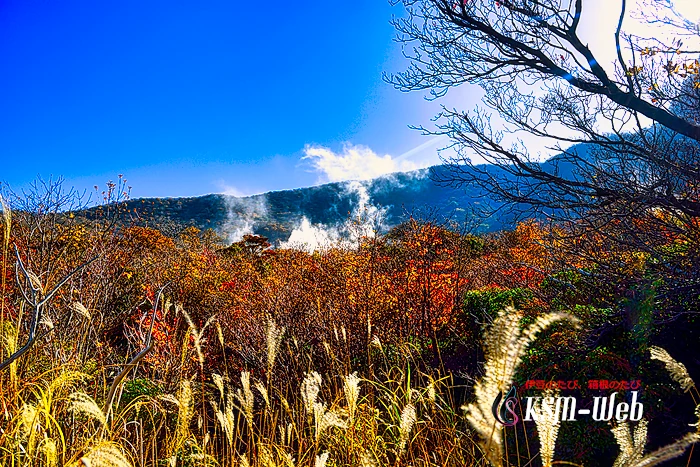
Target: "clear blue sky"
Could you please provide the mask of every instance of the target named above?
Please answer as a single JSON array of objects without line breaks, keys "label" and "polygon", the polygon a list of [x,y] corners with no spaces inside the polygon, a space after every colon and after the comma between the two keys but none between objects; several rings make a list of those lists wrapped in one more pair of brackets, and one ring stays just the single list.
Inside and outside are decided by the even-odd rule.
[{"label": "clear blue sky", "polygon": [[[340,157],[355,145],[363,145],[376,155],[398,157],[429,139],[406,127],[410,124],[427,124],[437,110],[436,103],[425,102],[420,94],[403,94],[381,81],[381,73],[400,70],[406,65],[389,22],[393,14],[401,16],[404,12],[382,0],[362,0],[351,2],[286,2],[70,1],[1,0],[0,5],[0,147],[2,158],[0,179],[17,189],[36,177],[65,176],[68,184],[87,189],[124,174],[133,187],[132,196],[186,196],[225,191],[244,194],[309,185],[330,179],[314,169],[311,159],[302,159],[308,146],[321,147]],[[417,166],[437,161],[435,144],[399,158]]]}]

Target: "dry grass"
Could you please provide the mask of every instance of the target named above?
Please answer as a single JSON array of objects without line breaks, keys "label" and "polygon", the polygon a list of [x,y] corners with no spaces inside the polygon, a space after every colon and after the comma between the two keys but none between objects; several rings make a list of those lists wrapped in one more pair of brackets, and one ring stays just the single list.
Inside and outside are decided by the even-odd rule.
[{"label": "dry grass", "polygon": [[[463,419],[451,407],[449,376],[438,377],[417,371],[418,364],[408,346],[399,350],[399,359],[390,360],[378,346],[372,345],[375,375],[370,381],[356,373],[325,375],[311,369],[300,381],[268,386],[247,370],[235,375],[210,373],[204,386],[191,379],[181,379],[174,394],[141,396],[120,407],[120,397],[115,402],[113,419],[108,419],[97,401],[106,394],[107,386],[95,389],[93,378],[81,372],[51,370],[33,381],[20,381],[18,392],[2,400],[10,414],[0,434],[0,461],[2,465],[149,466],[165,465],[272,466],[472,466],[509,464],[504,452],[502,435],[491,414],[492,395],[510,385],[520,358],[539,332],[552,323],[569,317],[561,315],[543,315],[523,330],[520,326],[520,314],[510,308],[501,314],[485,336],[487,361],[484,375],[475,385],[476,401],[464,407],[467,416]],[[646,421],[641,421],[632,434],[626,424],[612,429],[622,451],[614,467],[653,466],[681,454],[700,437],[697,431],[647,456],[643,453],[646,436]],[[553,465],[558,424],[537,423],[542,465]],[[263,352],[267,353],[283,345],[282,329],[268,321],[266,332],[272,342]],[[200,368],[200,355],[206,355],[205,340],[195,330],[198,349],[193,345],[194,368]],[[206,408],[202,411],[197,402],[201,395],[206,399]],[[267,369],[274,365],[274,358],[265,361]],[[467,421],[475,431],[476,437],[467,430]],[[205,422],[211,411],[211,422]],[[92,388],[96,397],[87,393]]]},{"label": "dry grass", "polygon": [[508,391],[512,383],[517,368],[527,348],[533,341],[538,333],[557,321],[566,320],[576,323],[576,319],[563,314],[550,313],[540,316],[529,326],[523,330],[520,323],[522,315],[511,307],[500,313],[485,336],[485,375],[474,385],[475,402],[462,407],[466,414],[467,419],[479,436],[481,448],[489,462],[495,466],[501,466],[503,461],[503,426],[497,422],[492,413],[492,406],[497,396]]},{"label": "dry grass", "polygon": [[[483,374],[474,385],[474,401],[462,407],[466,415],[459,414],[453,374],[425,365],[418,350],[407,342],[383,344],[370,325],[366,335],[367,375],[355,370],[347,352],[350,336],[343,326],[324,344],[323,371],[313,365],[321,357],[299,342],[296,336],[270,318],[259,323],[264,340],[259,351],[260,363],[250,369],[232,370],[225,364],[215,372],[208,367],[211,350],[231,348],[216,317],[208,317],[201,329],[179,303],[174,305],[177,315],[183,317],[185,327],[179,353],[175,352],[166,366],[181,378],[170,382],[146,379],[147,367],[136,369],[130,381],[147,380],[167,391],[145,391],[127,399],[127,381],[112,382],[108,375],[118,374],[128,358],[113,369],[102,363],[87,373],[77,366],[65,365],[51,354],[37,352],[0,373],[0,420],[0,465],[7,466],[196,466],[303,467],[378,466],[456,466],[514,465],[505,451],[504,432],[491,413],[495,397],[510,387],[526,350],[542,330],[561,320],[576,321],[564,314],[541,314],[523,329],[519,312],[509,307],[500,314],[484,336],[485,358]],[[644,455],[647,421],[641,421],[632,435],[626,424],[612,430],[622,450],[615,467],[656,465],[681,454],[700,438],[696,431],[657,451]],[[554,465],[559,424],[537,422],[542,465]],[[652,355],[666,364],[673,378],[686,390],[697,390],[684,367],[658,348]],[[15,351],[20,333],[18,325],[5,321],[2,328],[2,348],[6,355]],[[306,371],[298,378],[284,378],[279,358],[291,356]],[[71,300],[70,309],[89,321],[97,314],[77,300]],[[115,395],[109,407],[101,405],[112,391]],[[206,329],[217,330],[207,340]]]},{"label": "dry grass", "polygon": [[[560,426],[560,422],[544,415],[540,404],[536,404],[535,411],[537,415],[536,422],[538,436],[540,443],[540,456],[543,467],[551,467],[553,463],[554,459],[556,442]],[[556,397],[560,395],[559,390],[546,390],[542,395],[543,398]]]}]

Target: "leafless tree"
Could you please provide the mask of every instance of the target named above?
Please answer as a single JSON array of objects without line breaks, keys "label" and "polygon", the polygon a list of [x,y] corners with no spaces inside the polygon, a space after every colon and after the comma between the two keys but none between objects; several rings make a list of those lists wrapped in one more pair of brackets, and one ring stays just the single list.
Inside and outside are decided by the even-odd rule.
[{"label": "leafless tree", "polygon": [[[610,54],[586,44],[580,22],[584,17],[595,19],[610,12],[594,11],[585,0],[401,0],[407,14],[393,20],[410,66],[403,72],[385,78],[402,91],[426,91],[436,100],[458,85],[476,84],[484,91],[483,106],[464,110],[443,106],[433,129],[419,128],[428,133],[448,135],[454,155],[446,159],[447,169],[439,181],[460,186],[479,187],[485,197],[495,202],[488,214],[503,210],[546,219],[565,227],[550,230],[564,240],[552,256],[560,255],[566,268],[572,267],[572,254],[581,256],[579,264],[595,264],[594,268],[578,272],[590,284],[605,284],[620,291],[654,287],[658,307],[667,315],[654,317],[656,322],[670,321],[697,308],[700,284],[700,159],[700,45],[700,28],[677,13],[671,0],[641,0],[634,4],[626,0],[617,2],[616,27],[609,32]],[[648,269],[654,276],[621,279],[626,260],[641,251],[649,254]],[[557,155],[547,160],[528,143],[534,140]],[[636,323],[635,310],[623,310],[631,323]]]},{"label": "leafless tree", "polygon": [[[45,311],[50,301],[59,289],[73,276],[94,260],[94,258],[83,263],[63,277],[51,290],[47,292],[41,282],[38,276],[27,269],[21,258],[19,251],[15,245],[16,263],[16,273],[19,289],[25,301],[32,308],[32,314],[27,342],[6,359],[0,362],[0,371],[8,367],[13,362],[29,351],[40,337],[37,333]],[[49,322],[49,331],[53,329],[53,324]],[[22,285],[24,281],[27,285]]]},{"label": "leafless tree", "polygon": [[[673,11],[671,0],[646,0],[644,11],[628,11],[628,1],[621,0],[617,28],[611,34],[617,60],[609,64],[594,53],[581,37],[579,26],[583,14],[592,17],[606,13],[587,10],[584,0],[403,0],[408,16],[393,21],[411,64],[406,71],[385,78],[403,91],[428,90],[435,99],[444,96],[449,89],[466,83],[477,84],[484,90],[483,107],[468,111],[444,107],[437,119],[437,129],[424,131],[450,136],[456,155],[446,161],[451,169],[444,181],[459,184],[479,184],[489,196],[510,206],[517,202],[528,206],[538,213],[578,220],[593,219],[590,212],[597,211],[622,220],[660,208],[680,217],[682,225],[700,216],[700,86],[698,52],[682,45],[700,37],[697,26]],[[541,155],[531,153],[519,137],[525,133],[543,139],[544,146],[562,153],[543,164]],[[634,20],[649,25],[664,24],[665,36],[643,37],[625,32],[625,26]],[[479,165],[469,162],[475,154],[492,164]]]},{"label": "leafless tree", "polygon": [[[0,192],[7,201],[13,212],[13,223],[14,237],[23,239],[20,248],[25,256],[27,267],[40,272],[42,281],[53,282],[55,278],[62,275],[64,271],[56,269],[60,259],[66,259],[71,253],[66,237],[66,232],[74,226],[76,220],[73,213],[87,207],[86,196],[73,189],[65,189],[62,177],[46,179],[38,178],[22,189],[16,190],[5,184],[0,187]],[[83,262],[84,258],[72,258],[75,263]]]}]

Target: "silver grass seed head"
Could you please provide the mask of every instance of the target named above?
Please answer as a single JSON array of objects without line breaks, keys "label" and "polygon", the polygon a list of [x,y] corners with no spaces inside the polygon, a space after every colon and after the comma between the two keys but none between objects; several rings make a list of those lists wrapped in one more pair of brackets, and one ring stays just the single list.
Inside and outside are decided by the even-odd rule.
[{"label": "silver grass seed head", "polygon": [[417,416],[415,406],[412,404],[407,404],[402,411],[399,428],[399,445],[398,449],[399,453],[405,452],[407,443],[410,438],[410,433],[417,420]]},{"label": "silver grass seed head", "polygon": [[688,392],[695,384],[684,365],[672,358],[666,350],[657,346],[652,346],[649,348],[651,359],[658,360],[664,363],[666,369],[669,373],[672,379],[678,383],[679,383],[684,392]]}]

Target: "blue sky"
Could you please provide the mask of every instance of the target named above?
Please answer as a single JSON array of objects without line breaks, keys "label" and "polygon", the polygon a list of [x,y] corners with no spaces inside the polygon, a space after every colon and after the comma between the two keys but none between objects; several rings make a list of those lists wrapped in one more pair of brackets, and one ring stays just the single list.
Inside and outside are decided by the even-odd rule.
[{"label": "blue sky", "polygon": [[[383,0],[274,2],[270,3],[218,1],[197,2],[124,0],[119,2],[0,0],[0,148],[2,159],[0,180],[18,189],[37,177],[65,176],[67,185],[88,190],[124,174],[132,188],[132,196],[190,196],[222,191],[240,195],[312,185],[320,182],[369,177],[393,170],[406,170],[439,162],[436,149],[446,144],[409,129],[408,125],[427,125],[439,109],[437,102],[426,102],[420,93],[403,94],[382,81],[382,72],[402,71],[406,65],[389,22],[392,15],[402,16],[404,10]],[[617,17],[605,9],[619,10],[607,0],[586,0],[590,40],[594,42],[613,35],[600,33],[601,19]],[[449,92],[447,104],[470,110],[479,101],[479,89],[464,87]],[[700,16],[697,0],[675,0],[686,5],[693,15]]]},{"label": "blue sky", "polygon": [[[397,157],[430,140],[407,127],[411,124],[428,124],[437,104],[425,102],[420,94],[403,94],[381,81],[381,73],[401,70],[405,65],[390,22],[392,14],[401,15],[404,11],[381,0],[360,0],[350,4],[334,2],[279,2],[263,7],[255,2],[64,1],[4,0],[0,4],[0,147],[3,155],[0,179],[17,188],[37,177],[64,176],[68,184],[85,189],[125,174],[135,196],[186,196],[225,191],[241,194],[304,186],[332,179],[315,170],[309,159],[302,159],[310,147],[323,147],[337,155],[352,151]],[[438,142],[405,157],[400,169],[437,162]]]}]

